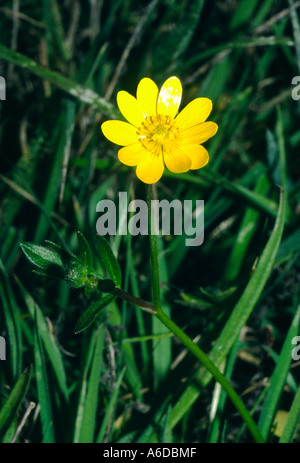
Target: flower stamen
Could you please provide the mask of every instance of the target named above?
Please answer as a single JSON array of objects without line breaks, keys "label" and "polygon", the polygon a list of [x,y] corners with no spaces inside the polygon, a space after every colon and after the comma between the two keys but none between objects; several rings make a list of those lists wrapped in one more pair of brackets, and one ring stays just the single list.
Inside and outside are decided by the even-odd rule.
[{"label": "flower stamen", "polygon": [[150,151],[155,155],[158,156],[165,152],[169,152],[175,139],[177,138],[179,131],[174,119],[168,115],[158,114],[160,115],[154,116],[146,117],[141,126],[137,130],[138,139],[142,143],[143,147]]}]

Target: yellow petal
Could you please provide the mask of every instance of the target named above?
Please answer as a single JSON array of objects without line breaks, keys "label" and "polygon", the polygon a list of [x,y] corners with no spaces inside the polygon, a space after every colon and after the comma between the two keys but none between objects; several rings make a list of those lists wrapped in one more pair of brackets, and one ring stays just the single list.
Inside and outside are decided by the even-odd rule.
[{"label": "yellow petal", "polygon": [[125,122],[113,120],[111,121],[107,121],[102,124],[101,127],[103,133],[107,139],[116,144],[123,146],[129,145],[138,142],[138,136],[136,132],[136,128],[132,125]]},{"label": "yellow petal", "polygon": [[180,138],[184,142],[188,144],[200,144],[204,142],[213,136],[214,136],[218,129],[217,123],[212,122],[204,122],[194,126],[183,131]]},{"label": "yellow petal", "polygon": [[203,146],[199,145],[187,145],[181,144],[180,147],[184,152],[191,160],[191,165],[190,169],[198,169],[203,167],[208,163],[209,159],[209,155],[207,151]]},{"label": "yellow petal", "polygon": [[125,91],[120,91],[117,95],[117,103],[120,110],[123,115],[127,121],[136,127],[139,127],[144,120],[147,114],[143,110],[140,104],[135,97],[131,95]]},{"label": "yellow petal", "polygon": [[148,184],[152,184],[158,182],[162,175],[164,170],[164,165],[162,156],[151,155],[147,160],[142,162],[137,166],[136,173],[137,177],[143,182]]},{"label": "yellow petal", "polygon": [[135,166],[142,162],[146,160],[150,157],[150,153],[144,148],[140,142],[121,148],[120,151],[119,149],[118,156],[119,160],[124,164],[128,166]]},{"label": "yellow petal", "polygon": [[171,172],[178,173],[182,173],[186,172],[191,168],[191,164],[192,164],[191,160],[180,147],[176,146],[177,147],[174,146],[170,152],[164,153],[164,161],[166,165],[166,166]]},{"label": "yellow petal", "polygon": [[149,78],[143,78],[140,82],[137,89],[137,100],[145,113],[149,116],[156,115],[156,110],[158,94],[158,88],[154,81]]},{"label": "yellow petal", "polygon": [[178,126],[182,129],[186,129],[205,121],[209,115],[212,109],[212,101],[207,98],[197,98],[192,101],[180,112],[176,118],[176,122]]},{"label": "yellow petal", "polygon": [[159,93],[157,104],[157,114],[161,114],[168,115],[172,117],[176,116],[178,109],[180,105],[182,93],[182,88],[180,80],[176,77],[171,77],[166,80],[161,89]]}]

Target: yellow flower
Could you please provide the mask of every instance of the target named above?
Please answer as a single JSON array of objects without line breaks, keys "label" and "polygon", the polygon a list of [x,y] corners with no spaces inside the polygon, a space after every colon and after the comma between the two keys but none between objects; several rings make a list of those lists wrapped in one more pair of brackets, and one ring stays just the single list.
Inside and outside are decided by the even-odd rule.
[{"label": "yellow flower", "polygon": [[182,89],[180,80],[176,77],[169,77],[159,91],[155,83],[149,78],[143,78],[138,85],[136,98],[124,90],[117,93],[117,103],[122,114],[129,123],[114,120],[104,122],[101,127],[105,137],[115,144],[123,146],[118,153],[119,161],[128,166],[136,166],[136,176],[145,183],[150,184],[157,182],[161,178],[165,166],[173,173],[183,173],[191,169],[198,169],[208,164],[209,156],[207,151],[201,144],[213,136],[218,130],[217,124],[213,122],[205,122],[212,109],[212,101],[207,98],[197,98],[192,101],[177,115],[178,109],[181,103]]}]

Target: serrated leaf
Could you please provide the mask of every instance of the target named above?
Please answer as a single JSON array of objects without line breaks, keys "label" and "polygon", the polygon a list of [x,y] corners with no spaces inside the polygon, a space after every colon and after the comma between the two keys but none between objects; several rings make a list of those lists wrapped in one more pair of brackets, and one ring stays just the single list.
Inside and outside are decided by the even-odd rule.
[{"label": "serrated leaf", "polygon": [[[115,299],[116,296],[110,294],[98,300],[89,306],[82,314],[78,320],[75,327],[74,332],[76,334],[80,333],[86,329],[94,322],[96,318],[99,314],[111,301]],[[106,311],[101,314],[104,320],[106,316]]]},{"label": "serrated leaf", "polygon": [[122,278],[121,270],[118,262],[107,240],[101,235],[97,234],[96,237],[96,248],[99,254],[99,256],[103,265],[118,288],[120,287]]},{"label": "serrated leaf", "polygon": [[79,249],[79,254],[78,258],[79,258],[81,264],[89,269],[93,268],[92,267],[92,257],[91,250],[89,244],[86,239],[80,231],[79,230],[77,234]]}]

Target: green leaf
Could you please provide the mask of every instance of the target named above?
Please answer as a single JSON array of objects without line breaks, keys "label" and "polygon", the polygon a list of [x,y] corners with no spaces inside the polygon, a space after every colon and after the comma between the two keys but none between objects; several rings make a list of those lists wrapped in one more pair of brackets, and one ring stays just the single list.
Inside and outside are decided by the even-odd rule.
[{"label": "green leaf", "polygon": [[[163,339],[155,339],[153,342],[153,374],[154,388],[157,389],[170,370],[172,359],[172,342],[171,338],[167,337]],[[167,284],[168,284],[169,280],[168,270],[163,248],[162,238],[157,237],[157,246],[160,257],[159,262],[159,272],[161,280]],[[168,333],[169,331],[156,317],[152,317],[152,333],[157,334]],[[164,311],[169,317],[171,314],[171,306],[163,292],[161,298],[161,303]]]},{"label": "green leaf", "polygon": [[[63,102],[57,113],[58,115],[51,137],[51,142],[56,148],[51,157],[47,163],[47,173],[44,178],[45,186],[45,192],[41,199],[41,204],[43,212],[38,219],[33,237],[33,242],[39,243],[43,241],[48,234],[49,227],[51,223],[49,219],[62,190],[64,183],[63,175],[66,170],[67,159],[72,137],[75,115],[75,109],[76,105],[74,101],[69,100]],[[62,201],[62,197],[60,197],[60,202]]]},{"label": "green leaf", "polygon": [[96,248],[99,254],[99,256],[103,265],[115,283],[117,287],[120,287],[122,278],[120,267],[118,262],[107,240],[101,235],[97,234],[96,237]]},{"label": "green leaf", "polygon": [[278,265],[287,260],[288,260],[293,257],[293,255],[300,251],[300,228],[299,228],[294,231],[284,240],[282,242],[278,251],[276,259]]},{"label": "green leaf", "polygon": [[79,246],[79,254],[78,258],[79,258],[81,264],[86,267],[90,270],[92,267],[92,257],[91,250],[89,244],[83,234],[79,231],[77,233],[78,244]]},{"label": "green leaf", "polygon": [[242,185],[237,184],[230,181],[226,178],[218,174],[217,172],[213,172],[206,169],[207,170],[201,174],[207,179],[208,179],[216,185],[220,185],[226,190],[241,197],[246,200],[255,207],[260,209],[275,217],[276,217],[276,202],[255,191],[252,191]]},{"label": "green leaf", "polygon": [[52,250],[59,252],[57,253],[63,257],[66,253],[67,254],[65,250],[59,245],[58,244],[53,242],[49,240],[45,240],[45,242],[48,246],[49,248],[54,249]]},{"label": "green leaf", "polygon": [[[251,207],[248,207],[245,211],[234,245],[229,258],[227,264],[224,274],[225,281],[229,283],[235,280],[239,273],[244,259],[247,254],[247,251],[259,223],[259,219],[260,215],[258,210]],[[269,182],[266,174],[259,177],[255,186],[254,192],[260,194],[266,194],[269,188]]]},{"label": "green leaf", "polygon": [[254,13],[254,11],[258,2],[258,0],[252,0],[250,3],[249,0],[243,0],[241,1],[240,1],[233,15],[229,26],[231,30],[235,29],[239,27],[242,27],[250,21],[252,20]]},{"label": "green leaf", "polygon": [[[180,9],[180,21],[177,23],[175,28],[171,28],[167,33],[165,30],[163,40],[164,46],[161,46],[162,35],[162,31],[158,30],[156,34],[153,33],[154,39],[154,57],[153,61],[154,69],[156,72],[166,72],[166,68],[171,73],[175,68],[177,69],[179,62],[187,48],[191,45],[194,34],[198,24],[199,24],[201,14],[204,4],[204,0],[195,0],[192,2],[187,2],[184,8],[178,4],[177,6],[172,7]],[[172,8],[166,12],[166,16],[163,20],[164,24],[168,24],[171,19],[169,15]],[[175,42],[176,46],[174,47]]]},{"label": "green leaf", "polygon": [[56,72],[40,66],[34,61],[24,55],[14,51],[0,44],[0,57],[5,60],[28,70],[38,76],[48,81],[69,94],[70,95],[84,103],[88,104],[102,111],[104,115],[118,117],[119,113],[114,106],[101,97],[93,91],[71,80]]},{"label": "green leaf", "polygon": [[[88,385],[95,353],[95,345],[99,339],[98,334],[107,328],[100,326],[98,330],[94,325],[90,331],[88,336],[84,336],[81,341],[81,362],[77,385],[78,397],[74,405],[76,409],[74,412],[74,429],[72,441],[75,443],[79,443],[82,430],[85,412],[85,408],[87,403]],[[97,358],[99,362],[103,367],[102,357]]]},{"label": "green leaf", "polygon": [[289,0],[291,19],[293,29],[293,33],[295,42],[295,46],[297,61],[298,69],[300,73],[300,25],[298,16],[295,5],[294,0]]},{"label": "green leaf", "polygon": [[26,369],[20,376],[12,390],[7,400],[2,408],[0,412],[0,436],[2,437],[5,432],[9,427],[15,417],[28,389],[31,379],[31,369]]},{"label": "green leaf", "polygon": [[188,69],[192,64],[196,64],[225,50],[245,48],[251,47],[272,46],[280,45],[293,46],[294,43],[289,36],[283,36],[279,37],[273,36],[268,36],[264,37],[246,38],[244,41],[240,38],[234,41],[211,47],[202,52],[198,54],[194,54],[193,57],[188,60],[185,60],[181,67],[183,69]]},{"label": "green leaf", "polygon": [[270,385],[267,393],[265,402],[261,412],[258,425],[264,438],[267,439],[269,432],[270,432],[274,417],[276,412],[277,406],[285,384],[292,358],[291,353],[292,339],[299,333],[300,308],[300,304],[299,306],[292,323],[287,335],[278,360],[276,364],[276,367],[270,381]]},{"label": "green leaf", "polygon": [[106,409],[106,412],[102,420],[101,426],[98,435],[96,443],[102,443],[110,418],[113,414],[114,408],[115,408],[122,380],[126,370],[126,366],[125,368],[124,366],[116,382],[113,393],[112,394],[109,402]]},{"label": "green leaf", "polygon": [[8,337],[10,357],[10,366],[13,380],[16,380],[19,376],[22,370],[22,356],[23,350],[21,330],[20,322],[21,316],[19,308],[15,298],[14,291],[10,283],[10,280],[1,260],[0,261],[0,299],[2,303],[1,323],[0,325],[2,330],[3,316],[5,321]]},{"label": "green leaf", "polygon": [[20,245],[22,250],[31,263],[40,269],[46,271],[47,274],[59,277],[63,277],[64,273],[64,263],[62,258],[59,253],[49,248],[31,243],[25,242]]},{"label": "green leaf", "polygon": [[39,313],[35,309],[34,320],[34,347],[35,369],[35,373],[37,388],[38,398],[40,405],[40,415],[43,435],[42,440],[43,443],[54,443],[55,441],[53,417],[49,388],[49,384],[46,369],[43,348],[39,331],[37,318]]},{"label": "green leaf", "polygon": [[266,246],[258,262],[257,266],[248,283],[242,295],[231,314],[212,350],[210,359],[218,364],[226,357],[240,331],[246,322],[256,304],[263,289],[272,270],[282,236],[284,226],[286,210],[285,205],[285,194],[282,190],[280,197],[280,201],[277,218],[274,228]]},{"label": "green leaf", "polygon": [[[284,192],[282,191],[280,196],[280,200],[277,217],[274,228],[263,252],[258,262],[257,266],[248,283],[241,297],[233,310],[220,335],[214,344],[209,359],[218,366],[223,362],[240,332],[253,310],[272,271],[274,263],[282,236],[286,214]],[[212,378],[211,373],[201,371],[201,375],[198,379],[201,383],[200,389],[198,381],[192,383],[185,390],[171,411],[168,425],[168,429],[172,429],[180,420],[191,407],[198,397],[203,387],[207,386]]]},{"label": "green leaf", "polygon": [[298,388],[297,392],[288,415],[284,429],[280,439],[279,443],[291,443],[296,430],[300,420],[300,388]]},{"label": "green leaf", "polygon": [[90,375],[87,386],[86,398],[82,415],[82,420],[80,423],[80,435],[78,441],[80,443],[93,443],[95,430],[98,404],[100,397],[99,391],[100,385],[100,378],[101,370],[103,367],[103,361],[101,361],[103,354],[103,348],[105,336],[105,326],[101,325],[95,336],[93,354],[90,367]]},{"label": "green leaf", "polygon": [[66,403],[68,400],[68,391],[66,375],[61,351],[56,339],[51,331],[50,332],[49,326],[42,311],[32,297],[27,291],[16,276],[16,281],[22,297],[32,320],[36,317],[37,328],[43,344],[48,360],[52,366],[55,375],[57,379],[58,388],[63,393]]},{"label": "green leaf", "polygon": [[[89,306],[82,314],[78,320],[75,327],[74,333],[77,334],[83,331],[89,327],[93,323],[100,312],[102,310],[113,300],[114,300],[116,296],[110,294],[102,298],[101,298]],[[103,312],[102,315],[105,319],[106,315],[106,312]]]},{"label": "green leaf", "polygon": [[66,280],[70,287],[75,288],[79,288],[84,287],[88,280],[88,268],[85,266],[81,264],[80,260],[76,257],[72,257],[66,266],[65,280]]}]

